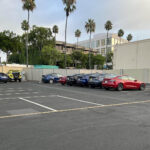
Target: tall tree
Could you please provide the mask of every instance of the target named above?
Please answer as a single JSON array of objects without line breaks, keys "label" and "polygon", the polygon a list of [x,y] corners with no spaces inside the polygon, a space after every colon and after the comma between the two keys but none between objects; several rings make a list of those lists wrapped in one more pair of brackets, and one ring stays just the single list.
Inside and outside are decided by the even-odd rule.
[{"label": "tall tree", "polygon": [[107,32],[107,36],[106,45],[106,68],[107,66],[107,56],[108,50],[107,52],[108,47],[107,49],[108,45],[108,34],[110,30],[111,30],[113,25],[111,21],[109,20],[108,20],[105,25],[106,26],[104,26]]},{"label": "tall tree", "polygon": [[124,33],[124,32],[121,28],[118,32],[118,36],[120,37],[120,45],[121,43],[121,37],[123,37]]},{"label": "tall tree", "polygon": [[89,19],[87,20],[89,21],[85,22],[85,28],[87,33],[90,33],[89,41],[90,45],[89,46],[90,50],[89,55],[89,69],[91,69],[91,38],[92,32],[95,32],[96,25],[93,19]]},{"label": "tall tree", "polygon": [[127,39],[129,41],[131,41],[133,37],[132,34],[128,34]]},{"label": "tall tree", "polygon": [[[30,27],[30,22],[29,24],[30,16],[30,11],[32,11],[33,13],[33,11],[36,7],[35,0],[22,0],[23,4],[23,8],[22,6],[23,10],[27,10],[28,14],[28,20],[27,18],[28,22],[28,26]],[[26,59],[27,63],[26,61],[27,65],[28,68],[28,33],[29,29],[27,30],[26,39],[26,53],[27,61]]]},{"label": "tall tree", "polygon": [[76,4],[76,0],[62,0],[64,5],[65,5],[65,8],[64,9],[66,13],[66,18],[65,31],[65,68],[66,66],[66,50],[67,36],[67,30],[68,18],[70,14],[71,13],[76,9],[75,2]]},{"label": "tall tree", "polygon": [[38,27],[34,25],[31,30],[29,34],[29,37],[30,47],[32,46],[34,49],[35,51],[35,49],[38,50],[38,54],[39,53],[41,52],[43,47],[47,45],[52,45],[54,48],[55,44],[53,41],[52,33],[50,28],[40,27]]},{"label": "tall tree", "polygon": [[25,30],[25,35],[29,29],[29,26],[27,21],[25,20],[23,20],[22,24],[21,22],[21,27],[24,32]]},{"label": "tall tree", "polygon": [[77,39],[77,49],[78,47],[78,40],[81,35],[81,32],[78,28],[75,32],[75,36]]},{"label": "tall tree", "polygon": [[54,35],[55,33],[55,41],[56,39],[56,34],[58,34],[59,30],[57,25],[54,25],[52,30],[53,30]]}]

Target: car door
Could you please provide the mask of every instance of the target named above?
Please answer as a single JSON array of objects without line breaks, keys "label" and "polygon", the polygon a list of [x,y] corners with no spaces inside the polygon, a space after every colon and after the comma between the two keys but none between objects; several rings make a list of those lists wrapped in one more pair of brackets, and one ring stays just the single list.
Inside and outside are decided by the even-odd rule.
[{"label": "car door", "polygon": [[136,89],[135,80],[134,78],[129,76],[128,78],[129,86],[130,84],[130,89]]},{"label": "car door", "polygon": [[131,87],[130,82],[128,79],[128,76],[122,76],[121,79],[123,81],[124,87],[125,88],[127,89]]}]

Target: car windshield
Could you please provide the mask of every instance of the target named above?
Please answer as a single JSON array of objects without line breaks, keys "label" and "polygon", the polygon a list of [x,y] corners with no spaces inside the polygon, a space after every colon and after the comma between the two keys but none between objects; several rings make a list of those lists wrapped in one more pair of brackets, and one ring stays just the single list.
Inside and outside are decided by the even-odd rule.
[{"label": "car windshield", "polygon": [[104,77],[107,78],[114,78],[118,76],[114,74],[113,74],[108,74]]}]

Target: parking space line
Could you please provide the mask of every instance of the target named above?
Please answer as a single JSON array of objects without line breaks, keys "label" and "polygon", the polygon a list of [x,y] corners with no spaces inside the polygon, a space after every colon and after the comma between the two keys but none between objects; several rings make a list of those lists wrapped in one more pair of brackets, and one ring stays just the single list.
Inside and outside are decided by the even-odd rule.
[{"label": "parking space line", "polygon": [[32,103],[33,104],[41,107],[52,111],[58,111],[54,109],[41,104],[28,100],[23,98],[18,98],[21,100],[25,101],[29,103]]},{"label": "parking space line", "polygon": [[[57,95],[49,95],[45,96],[36,96],[26,97],[21,97],[26,99],[27,98],[40,98],[53,97],[57,97]],[[6,100],[17,99],[20,97],[9,97],[7,98],[0,98],[0,101]]]},{"label": "parking space line", "polygon": [[103,104],[95,103],[87,101],[77,99],[68,97],[64,97],[64,96],[57,95],[57,97],[70,100],[76,101],[84,103],[92,104],[101,106],[105,106]]},{"label": "parking space line", "polygon": [[55,110],[51,111],[41,112],[34,113],[30,113],[15,115],[4,116],[0,116],[0,119],[13,118],[27,116],[32,116],[36,115],[49,114],[54,113],[69,112],[74,111],[85,110],[90,109],[101,108],[114,107],[127,105],[138,104],[150,103],[150,100],[147,100],[143,101],[137,101],[124,103],[112,104],[100,106],[83,107],[79,108],[68,109],[53,111]]}]

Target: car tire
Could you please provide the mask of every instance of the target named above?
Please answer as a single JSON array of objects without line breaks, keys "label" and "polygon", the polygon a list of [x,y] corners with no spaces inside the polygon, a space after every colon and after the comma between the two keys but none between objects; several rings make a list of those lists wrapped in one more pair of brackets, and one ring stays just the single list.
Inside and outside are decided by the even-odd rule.
[{"label": "car tire", "polygon": [[62,83],[60,84],[64,86],[66,84]]},{"label": "car tire", "polygon": [[109,88],[107,87],[105,87],[105,90],[109,90]]},{"label": "car tire", "polygon": [[92,84],[91,88],[95,88],[94,84],[93,86]]},{"label": "car tire", "polygon": [[21,82],[21,79],[19,79],[19,82]]},{"label": "car tire", "polygon": [[103,88],[101,84],[99,87],[101,90]]},{"label": "car tire", "polygon": [[50,81],[49,79],[49,83],[52,84],[55,82],[51,79]]},{"label": "car tire", "polygon": [[17,79],[15,79],[15,82],[17,82]]},{"label": "car tire", "polygon": [[122,83],[119,83],[117,89],[118,91],[122,91],[123,89],[124,88]]},{"label": "car tire", "polygon": [[143,91],[144,89],[145,91],[145,84],[141,84],[139,90]]}]

